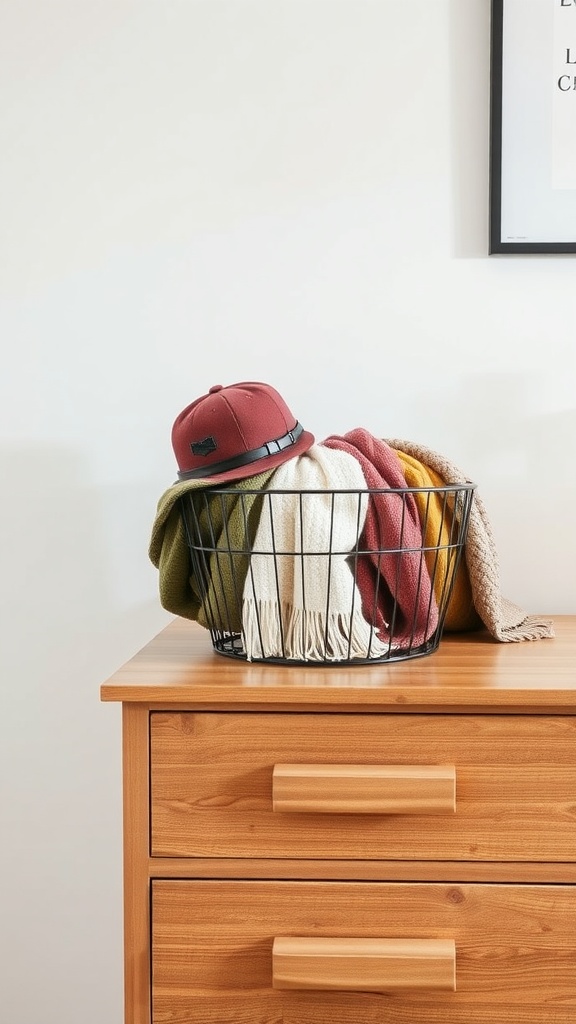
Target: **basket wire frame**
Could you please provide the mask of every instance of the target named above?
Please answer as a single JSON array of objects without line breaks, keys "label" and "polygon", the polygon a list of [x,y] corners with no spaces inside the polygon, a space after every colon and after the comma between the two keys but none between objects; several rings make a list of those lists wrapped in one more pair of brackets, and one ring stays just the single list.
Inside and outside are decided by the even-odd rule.
[{"label": "basket wire frame", "polygon": [[[318,491],[223,488],[191,491],[180,497],[180,507],[190,559],[190,579],[201,606],[199,621],[209,629],[215,652],[238,660],[282,664],[354,665],[401,661],[430,654],[438,648],[456,578],[464,552],[475,485],[468,483],[441,487]],[[296,602],[304,613],[300,630],[304,630],[309,593],[323,580],[325,591],[320,617],[324,623],[323,634],[312,655],[300,653],[308,644],[304,634],[296,644],[289,642],[283,585],[288,563],[296,581]],[[392,501],[401,505],[398,545],[376,548],[365,546],[362,529],[368,502],[379,503],[381,516]],[[335,653],[329,626],[333,601],[333,581],[344,560],[350,576],[348,616],[338,616],[339,650]],[[356,541],[350,550],[334,548],[334,536],[337,532],[339,495],[355,502]],[[277,642],[270,651],[258,601],[262,574],[273,589]],[[305,545],[306,525],[319,497],[328,504],[327,529],[321,545],[311,548]],[[405,545],[406,524],[414,498],[418,496],[422,546]],[[284,544],[286,522],[278,523],[275,503],[289,498],[293,519],[288,530],[298,541],[289,547]],[[408,623],[400,599],[407,565],[411,573],[414,611]],[[368,627],[364,650],[353,643],[352,626],[345,624],[357,614]],[[255,637],[248,646],[244,627],[247,592],[256,600],[251,603],[255,614]],[[261,517],[268,516],[270,543],[264,551],[253,544]],[[373,577],[369,593],[358,591],[359,570],[369,560]],[[379,615],[385,607],[385,629],[379,629]],[[393,511],[398,520],[398,504]]]}]

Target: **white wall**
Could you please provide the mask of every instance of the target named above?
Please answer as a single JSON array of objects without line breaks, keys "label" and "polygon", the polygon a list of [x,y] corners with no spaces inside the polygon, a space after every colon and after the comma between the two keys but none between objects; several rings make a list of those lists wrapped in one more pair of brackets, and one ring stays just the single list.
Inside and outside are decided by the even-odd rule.
[{"label": "white wall", "polygon": [[2,692],[1,925],[5,949],[0,957],[2,1017],[13,1024],[121,1024],[120,708],[99,703],[99,684],[170,619],[158,604],[156,574],[146,557],[156,500],[176,475],[169,437],[174,415],[213,384],[258,378],[274,384],[317,438],[363,425],[376,434],[420,440],[449,456],[477,481],[494,526],[502,564],[503,592],[533,612],[576,612],[574,444],[576,437],[574,257],[487,257],[489,0],[1,0],[0,15],[1,476]]}]

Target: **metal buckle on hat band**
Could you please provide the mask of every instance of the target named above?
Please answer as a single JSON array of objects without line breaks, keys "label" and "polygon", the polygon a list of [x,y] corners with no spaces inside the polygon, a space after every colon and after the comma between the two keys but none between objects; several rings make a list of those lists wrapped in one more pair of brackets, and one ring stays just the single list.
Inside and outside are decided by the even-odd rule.
[{"label": "metal buckle on hat band", "polygon": [[[294,444],[296,439],[295,431],[290,431],[282,437],[266,443],[263,447],[267,449],[269,455],[276,454],[292,444]],[[301,426],[297,436],[299,436],[302,431],[302,427]]]},{"label": "metal buckle on hat band", "polygon": [[281,437],[265,443],[260,447],[246,452],[232,458],[215,463],[192,470],[178,472],[178,480],[203,479],[248,465],[261,459],[278,453],[295,444],[303,431],[303,427],[298,421],[294,427]]}]

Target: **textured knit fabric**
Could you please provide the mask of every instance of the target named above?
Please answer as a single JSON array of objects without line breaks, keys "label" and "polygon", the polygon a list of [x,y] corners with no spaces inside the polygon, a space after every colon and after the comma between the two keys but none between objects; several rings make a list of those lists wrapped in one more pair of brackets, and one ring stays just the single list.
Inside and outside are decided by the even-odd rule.
[{"label": "textured knit fabric", "polygon": [[[498,555],[487,511],[477,491],[473,500],[465,549],[465,554],[474,606],[485,627],[496,640],[503,642],[513,642],[551,637],[555,636],[552,621],[546,618],[528,614],[518,606],[502,596]],[[464,473],[447,458],[424,446],[410,441],[395,439],[387,439],[387,443],[392,447],[414,457],[439,474],[446,483],[466,483],[468,479]]]},{"label": "textured knit fabric", "polygon": [[[389,641],[395,646],[415,648],[430,639],[438,624],[438,610],[426,561],[422,554],[423,536],[417,504],[412,493],[371,495],[360,543],[362,552],[357,559],[356,578],[361,593],[365,617],[376,627],[380,639]],[[323,442],[325,446],[347,452],[359,461],[368,488],[406,488],[406,482],[400,460],[391,447],[362,428],[357,428],[342,436],[332,435]]]},{"label": "textured knit fabric", "polygon": [[[279,657],[307,661],[332,661],[383,656],[389,647],[381,643],[362,615],[361,600],[349,562],[349,554],[355,550],[363,527],[368,503],[365,480],[358,461],[347,453],[313,445],[307,453],[288,461],[274,473],[263,505],[245,585],[243,605],[243,637],[248,659]],[[275,493],[283,490],[318,493]],[[333,494],[338,488],[354,492]]]},{"label": "textured knit fabric", "polygon": [[[457,569],[454,574],[455,551],[449,547],[458,527],[453,520],[454,496],[434,491],[427,492],[422,490],[414,494],[424,531],[424,541],[427,548],[426,560],[433,583],[435,596],[439,605],[443,600],[443,596],[453,577],[453,584],[444,622],[444,631],[467,631],[479,628],[482,624],[479,616],[474,607],[469,576],[465,558],[460,558]],[[442,488],[446,486],[445,480],[435,471],[408,453],[395,449],[401,462],[407,486],[417,488]]]},{"label": "textured knit fabric", "polygon": [[[169,488],[159,500],[149,547],[149,558],[159,570],[159,588],[161,604],[167,610],[179,616],[197,621],[205,628],[211,628],[205,612],[209,608],[216,627],[231,632],[239,632],[241,628],[241,596],[249,560],[248,555],[227,553],[229,547],[240,552],[250,550],[258,521],[262,499],[245,491],[264,487],[275,470],[270,470],[230,485],[231,494],[219,495],[206,487],[206,481],[184,481]],[[204,491],[199,497],[200,520],[200,540],[216,551],[206,556],[206,591],[201,581],[192,570],[190,556],[179,499],[193,491]]]}]

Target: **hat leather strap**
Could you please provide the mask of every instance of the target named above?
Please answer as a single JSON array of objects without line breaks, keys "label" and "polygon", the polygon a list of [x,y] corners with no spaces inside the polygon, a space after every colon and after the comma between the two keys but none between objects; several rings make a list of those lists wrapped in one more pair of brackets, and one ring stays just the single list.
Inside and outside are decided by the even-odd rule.
[{"label": "hat leather strap", "polygon": [[229,471],[278,453],[295,444],[303,431],[303,427],[298,421],[294,428],[281,437],[270,441],[258,448],[250,450],[232,458],[215,463],[194,470],[178,472],[179,480],[201,479]]}]

